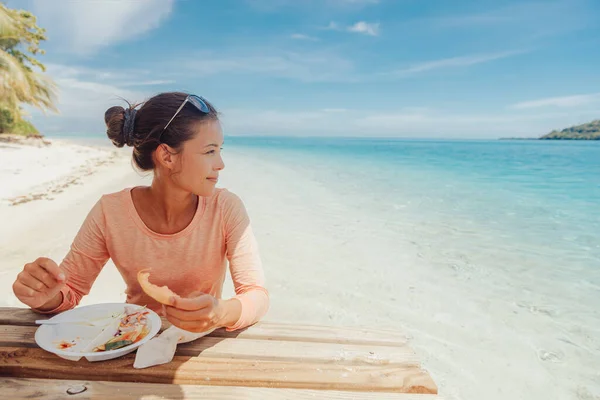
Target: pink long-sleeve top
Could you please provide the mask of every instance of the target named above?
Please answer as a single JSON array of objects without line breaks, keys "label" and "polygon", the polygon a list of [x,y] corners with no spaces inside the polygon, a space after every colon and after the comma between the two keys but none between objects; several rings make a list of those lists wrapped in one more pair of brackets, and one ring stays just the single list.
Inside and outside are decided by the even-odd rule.
[{"label": "pink long-sleeve top", "polygon": [[143,269],[151,269],[151,282],[159,286],[165,285],[182,297],[186,297],[193,292],[200,291],[220,298],[228,263],[236,294],[242,305],[241,316],[235,324],[226,328],[230,330],[241,329],[258,321],[268,310],[269,298],[257,245],[245,207],[239,197],[226,189],[217,189],[211,197],[200,197],[197,210],[190,224],[183,230],[174,234],[159,234],[148,228],[137,213],[131,195],[131,187],[118,192],[102,196],[89,213],[74,240],[68,253],[60,265],[67,277],[66,285],[62,288],[63,302],[57,308],[47,312],[55,313],[74,308],[89,291],[101,270],[110,257],[126,283],[127,302],[146,306],[160,313],[162,306],[143,292],[137,280],[137,272]]}]

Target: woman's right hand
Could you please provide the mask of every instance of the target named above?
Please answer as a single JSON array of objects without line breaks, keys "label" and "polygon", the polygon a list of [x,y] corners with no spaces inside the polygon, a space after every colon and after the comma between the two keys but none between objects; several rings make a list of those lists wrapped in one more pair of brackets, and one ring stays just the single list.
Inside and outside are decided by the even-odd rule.
[{"label": "woman's right hand", "polygon": [[26,264],[22,272],[18,275],[16,280],[13,285],[13,291],[17,298],[23,303],[32,308],[43,310],[51,310],[59,306],[62,301],[62,295],[60,292],[66,283],[66,277],[64,273],[54,261],[48,258],[40,257],[35,262]]}]

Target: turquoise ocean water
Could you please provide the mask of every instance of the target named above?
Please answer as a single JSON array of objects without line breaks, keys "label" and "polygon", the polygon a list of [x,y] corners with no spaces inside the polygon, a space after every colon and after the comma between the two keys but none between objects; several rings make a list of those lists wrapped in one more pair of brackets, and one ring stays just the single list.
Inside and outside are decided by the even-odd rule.
[{"label": "turquoise ocean water", "polygon": [[[469,247],[476,248],[478,258],[488,251],[495,254],[501,249],[536,258],[538,263],[545,259],[548,268],[572,269],[584,273],[593,269],[597,278],[600,273],[600,142],[530,141],[462,141],[293,138],[255,138],[233,137],[227,139],[226,148],[246,149],[267,159],[293,165],[339,193],[386,224],[414,230],[418,239],[429,234],[438,236],[448,232]],[[426,241],[443,242],[443,238],[430,237]]]}]

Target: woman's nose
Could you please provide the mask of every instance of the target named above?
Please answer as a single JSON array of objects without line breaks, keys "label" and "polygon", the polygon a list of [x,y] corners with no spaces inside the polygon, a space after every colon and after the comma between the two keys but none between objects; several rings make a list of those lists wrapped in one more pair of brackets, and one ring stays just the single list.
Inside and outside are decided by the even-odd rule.
[{"label": "woman's nose", "polygon": [[216,166],[216,170],[220,170],[224,169],[225,165],[222,156],[219,156],[219,158],[218,162]]}]

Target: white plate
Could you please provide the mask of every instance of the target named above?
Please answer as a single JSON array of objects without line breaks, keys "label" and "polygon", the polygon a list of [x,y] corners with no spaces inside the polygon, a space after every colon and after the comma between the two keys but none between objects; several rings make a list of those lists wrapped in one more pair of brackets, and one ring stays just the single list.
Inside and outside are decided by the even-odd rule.
[{"label": "white plate", "polygon": [[[70,323],[51,325],[40,325],[35,334],[35,341],[42,349],[55,354],[62,358],[73,361],[77,361],[85,357],[89,362],[109,360],[120,357],[132,352],[155,336],[160,330],[162,323],[160,316],[148,308],[147,321],[150,332],[143,339],[136,343],[119,349],[100,352],[80,352],[95,338],[102,332],[105,326],[92,326]],[[108,303],[80,307],[64,312],[50,319],[55,322],[74,320],[92,320],[117,316],[125,311],[125,307],[133,311],[144,308],[138,305],[119,303]],[[58,344],[63,341],[74,342],[75,346],[65,350],[58,349]]]}]

